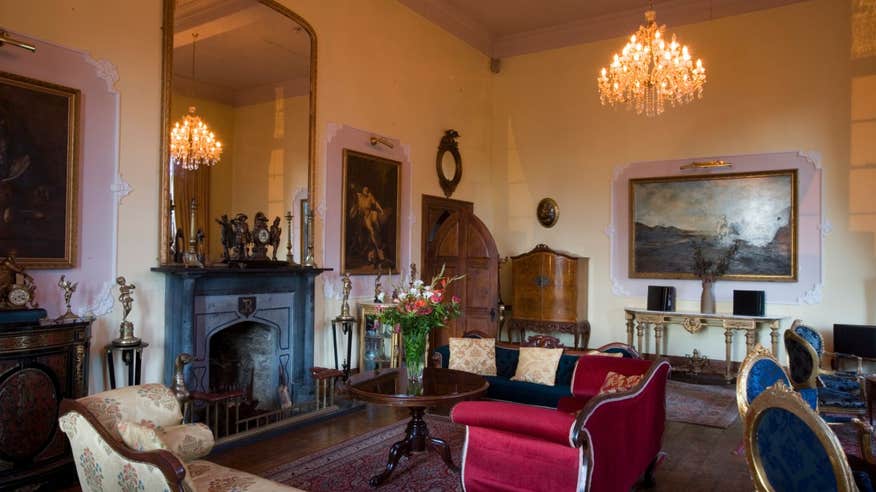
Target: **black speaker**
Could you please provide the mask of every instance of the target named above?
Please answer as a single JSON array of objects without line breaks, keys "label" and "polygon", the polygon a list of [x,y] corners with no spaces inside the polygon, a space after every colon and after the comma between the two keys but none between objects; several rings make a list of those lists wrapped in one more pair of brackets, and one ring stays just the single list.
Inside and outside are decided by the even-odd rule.
[{"label": "black speaker", "polygon": [[733,315],[758,316],[764,316],[765,312],[765,292],[753,290],[733,290]]},{"label": "black speaker", "polygon": [[675,287],[663,286],[648,286],[648,292],[647,309],[653,311],[675,311]]}]

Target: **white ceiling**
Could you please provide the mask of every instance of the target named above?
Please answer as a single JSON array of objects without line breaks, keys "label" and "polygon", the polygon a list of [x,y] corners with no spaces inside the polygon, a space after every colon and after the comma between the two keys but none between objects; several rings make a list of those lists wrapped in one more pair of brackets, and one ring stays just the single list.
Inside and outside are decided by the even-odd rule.
[{"label": "white ceiling", "polygon": [[[397,0],[401,3],[460,38],[489,56],[499,58],[627,35],[644,22],[644,13],[648,8],[648,0]],[[653,5],[661,24],[678,25],[709,20],[793,3],[805,0],[654,0]]]}]

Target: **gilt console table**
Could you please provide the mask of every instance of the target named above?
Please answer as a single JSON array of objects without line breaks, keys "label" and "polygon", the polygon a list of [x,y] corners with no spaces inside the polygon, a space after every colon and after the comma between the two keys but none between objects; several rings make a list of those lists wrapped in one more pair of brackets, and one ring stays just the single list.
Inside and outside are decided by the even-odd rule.
[{"label": "gilt console table", "polygon": [[637,336],[637,348],[640,353],[644,353],[644,336],[650,326],[654,329],[655,356],[660,358],[663,336],[669,325],[679,325],[692,334],[698,333],[708,327],[718,327],[724,330],[726,352],[724,380],[731,381],[734,377],[731,370],[732,343],[734,331],[744,331],[746,339],[746,353],[750,353],[755,344],[761,328],[768,328],[770,332],[772,354],[777,356],[780,324],[786,317],[769,317],[743,316],[721,313],[713,314],[655,311],[633,308],[625,308],[627,343],[632,346],[634,339],[634,329]]}]

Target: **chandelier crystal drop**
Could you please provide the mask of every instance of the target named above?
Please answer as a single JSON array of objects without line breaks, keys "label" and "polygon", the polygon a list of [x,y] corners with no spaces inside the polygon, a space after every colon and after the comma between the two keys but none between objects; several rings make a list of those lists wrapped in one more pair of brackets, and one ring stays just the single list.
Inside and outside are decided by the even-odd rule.
[{"label": "chandelier crystal drop", "polygon": [[201,166],[213,166],[219,162],[222,151],[222,143],[216,139],[214,134],[196,113],[196,107],[190,106],[186,115],[180,121],[176,122],[171,132],[170,147],[170,157],[173,164],[188,170],[197,170]]},{"label": "chandelier crystal drop", "polygon": [[641,26],[624,47],[620,54],[615,54],[608,68],[602,68],[597,80],[601,103],[613,107],[624,104],[629,109],[635,108],[637,114],[644,114],[649,117],[657,116],[663,112],[667,101],[673,106],[687,103],[702,97],[703,87],[706,81],[705,69],[700,58],[694,62],[687,46],[680,45],[673,34],[671,43],[665,39],[666,25],[657,26],[655,10],[648,10],[645,14],[647,26]]}]

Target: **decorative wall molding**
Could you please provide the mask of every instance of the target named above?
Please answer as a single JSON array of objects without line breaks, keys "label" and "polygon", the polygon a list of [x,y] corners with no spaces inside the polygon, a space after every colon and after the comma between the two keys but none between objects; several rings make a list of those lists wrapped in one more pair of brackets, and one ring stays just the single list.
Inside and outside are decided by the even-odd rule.
[{"label": "decorative wall molding", "polygon": [[119,79],[118,71],[115,65],[106,59],[96,59],[88,54],[83,54],[85,61],[94,66],[97,76],[106,82],[107,91],[110,92],[117,93],[115,86]]},{"label": "decorative wall molding", "polygon": [[[322,201],[317,210],[324,219],[322,231],[322,241],[324,252],[323,266],[334,269],[334,273],[321,275],[326,298],[341,299],[340,286],[341,231],[342,221],[341,199],[339,195],[342,182],[343,150],[348,149],[401,162],[400,225],[399,271],[404,272],[411,261],[411,232],[416,221],[416,215],[412,207],[412,168],[409,145],[401,143],[398,139],[386,138],[392,143],[393,147],[371,145],[370,137],[377,133],[331,122],[326,125],[326,139],[325,143],[321,196],[338,197],[329,202]],[[372,296],[375,275],[355,275],[350,298]],[[382,282],[386,285],[392,284],[392,276],[387,277],[385,273]]]},{"label": "decorative wall molding", "polygon": [[[798,274],[795,282],[718,281],[715,285],[717,300],[731,300],[733,289],[755,289],[767,291],[767,303],[788,304],[817,304],[823,301],[823,239],[832,229],[830,221],[824,218],[822,180],[819,153],[792,151],[777,153],[702,157],[661,161],[642,162],[620,165],[615,170],[611,191],[611,223],[604,229],[611,242],[610,278],[613,294],[619,296],[646,296],[648,284],[656,284],[676,286],[678,300],[699,300],[701,288],[699,280],[655,279],[629,279],[629,179],[681,175],[680,165],[692,161],[724,160],[733,163],[732,173],[785,169],[798,169]],[[698,170],[699,175],[729,172],[726,170]]]}]

